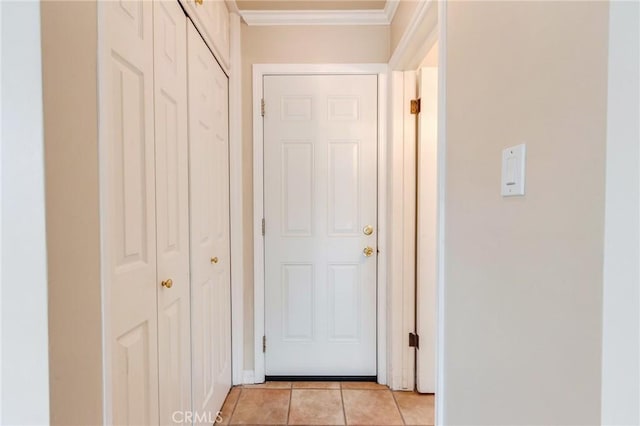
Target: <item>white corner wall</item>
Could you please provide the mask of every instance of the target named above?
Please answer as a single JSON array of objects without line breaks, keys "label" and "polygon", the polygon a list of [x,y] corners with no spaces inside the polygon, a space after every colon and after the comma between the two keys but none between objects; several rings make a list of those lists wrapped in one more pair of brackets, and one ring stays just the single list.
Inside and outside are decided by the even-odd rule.
[{"label": "white corner wall", "polygon": [[602,425],[640,425],[640,352],[639,348],[640,330],[640,283],[639,263],[640,257],[639,221],[640,217],[639,200],[640,186],[639,159],[640,121],[640,3],[614,1],[610,3],[609,28],[607,150],[606,177],[605,238],[603,300],[602,404]]},{"label": "white corner wall", "polygon": [[2,345],[1,366],[2,410],[1,425],[49,424],[48,337],[47,304],[47,266],[45,226],[44,167],[40,27],[40,1],[1,2],[1,121],[2,125],[1,138],[2,234],[1,247],[2,324],[1,335]]}]

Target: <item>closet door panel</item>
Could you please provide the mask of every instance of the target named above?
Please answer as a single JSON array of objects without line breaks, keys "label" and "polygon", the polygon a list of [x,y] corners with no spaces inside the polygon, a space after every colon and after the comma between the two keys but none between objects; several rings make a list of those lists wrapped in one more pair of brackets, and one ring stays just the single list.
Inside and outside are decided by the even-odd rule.
[{"label": "closet door panel", "polygon": [[231,371],[230,284],[228,143],[228,83],[227,79],[202,39],[193,26],[189,24],[188,57],[190,172],[191,240],[193,371],[193,398],[195,411],[215,414],[220,408],[231,385]]},{"label": "closet door panel", "polygon": [[191,406],[190,295],[189,266],[188,181],[188,164],[186,18],[177,1],[163,0],[154,2],[154,41],[155,141],[157,248],[157,268],[158,280],[166,283],[158,288],[158,345],[160,424],[173,424],[173,413],[179,411],[189,411]]},{"label": "closet door panel", "polygon": [[199,3],[194,0],[180,0],[189,14],[203,38],[215,53],[217,59],[228,69],[229,65],[230,47],[230,33],[229,12],[225,2],[220,0],[203,0]]},{"label": "closet door panel", "polygon": [[105,305],[105,326],[107,361],[107,423],[127,425],[156,424],[158,420],[158,399],[156,246],[153,103],[153,29],[152,6],[150,2],[99,2],[99,22],[101,33],[99,50],[100,78],[100,133],[102,225]]},{"label": "closet door panel", "polygon": [[229,65],[230,47],[230,19],[229,12],[224,1],[215,1],[215,7],[214,22],[212,38],[216,49],[219,53],[222,62],[227,66]]},{"label": "closet door panel", "polygon": [[214,338],[214,400],[217,406],[221,407],[231,386],[231,298],[230,275],[230,227],[229,160],[228,117],[228,79],[218,64],[214,62],[213,73],[213,92],[214,104],[213,108],[215,128],[210,166],[214,173],[214,178],[210,189],[214,200],[213,224],[214,248],[214,261],[217,256],[219,261],[212,263],[216,285],[215,289],[214,310],[215,315],[213,332]]}]

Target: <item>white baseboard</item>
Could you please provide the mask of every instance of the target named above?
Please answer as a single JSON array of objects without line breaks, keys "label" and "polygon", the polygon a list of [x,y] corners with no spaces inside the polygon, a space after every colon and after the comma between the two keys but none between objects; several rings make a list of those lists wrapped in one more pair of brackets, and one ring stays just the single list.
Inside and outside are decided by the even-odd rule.
[{"label": "white baseboard", "polygon": [[254,374],[254,370],[244,370],[243,375],[243,384],[254,384],[255,382],[255,378],[254,380],[255,375]]}]

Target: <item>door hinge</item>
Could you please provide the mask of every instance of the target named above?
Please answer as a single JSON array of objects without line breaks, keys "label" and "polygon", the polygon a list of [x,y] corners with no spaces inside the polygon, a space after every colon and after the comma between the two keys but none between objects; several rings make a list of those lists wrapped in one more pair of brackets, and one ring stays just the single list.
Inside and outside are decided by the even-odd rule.
[{"label": "door hinge", "polygon": [[266,351],[266,336],[263,336],[262,343],[262,348],[264,354]]},{"label": "door hinge", "polygon": [[264,117],[265,115],[265,100],[263,99],[261,99],[261,116]]},{"label": "door hinge", "polygon": [[262,236],[265,236],[265,220],[266,219],[262,218],[261,226],[261,230]]},{"label": "door hinge", "polygon": [[415,99],[410,101],[410,112],[415,115],[420,113],[421,101],[420,99]]},{"label": "door hinge", "polygon": [[419,336],[415,333],[409,333],[409,347],[414,347],[417,349],[419,349]]}]

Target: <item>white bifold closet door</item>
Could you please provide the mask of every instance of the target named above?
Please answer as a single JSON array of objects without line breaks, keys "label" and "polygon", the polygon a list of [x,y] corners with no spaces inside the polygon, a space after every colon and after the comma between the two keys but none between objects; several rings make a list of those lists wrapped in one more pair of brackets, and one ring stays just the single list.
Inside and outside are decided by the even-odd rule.
[{"label": "white bifold closet door", "polygon": [[103,220],[105,304],[107,367],[107,423],[124,425],[171,424],[173,411],[191,411],[190,298],[189,267],[187,98],[186,18],[177,2],[100,2],[101,35],[100,42],[100,128]]},{"label": "white bifold closet door", "polygon": [[105,333],[107,357],[106,394],[107,423],[138,425],[158,424],[158,386],[157,295],[158,283],[156,273],[155,166],[153,83],[153,19],[151,2],[110,2],[99,2],[101,32],[100,43],[100,133],[101,189],[105,308]]},{"label": "white bifold closet door", "polygon": [[174,412],[191,411],[191,359],[190,314],[188,172],[187,67],[187,18],[176,0],[154,1],[154,38],[155,144],[157,248],[157,270],[158,282],[165,282],[157,287],[158,319],[159,404],[161,424],[174,424]]},{"label": "white bifold closet door", "polygon": [[228,79],[193,25],[188,23],[188,77],[190,176],[191,256],[192,290],[192,367],[193,409],[198,413],[212,413],[214,420],[216,412],[221,408],[231,384],[231,322],[229,212],[228,115]]}]

